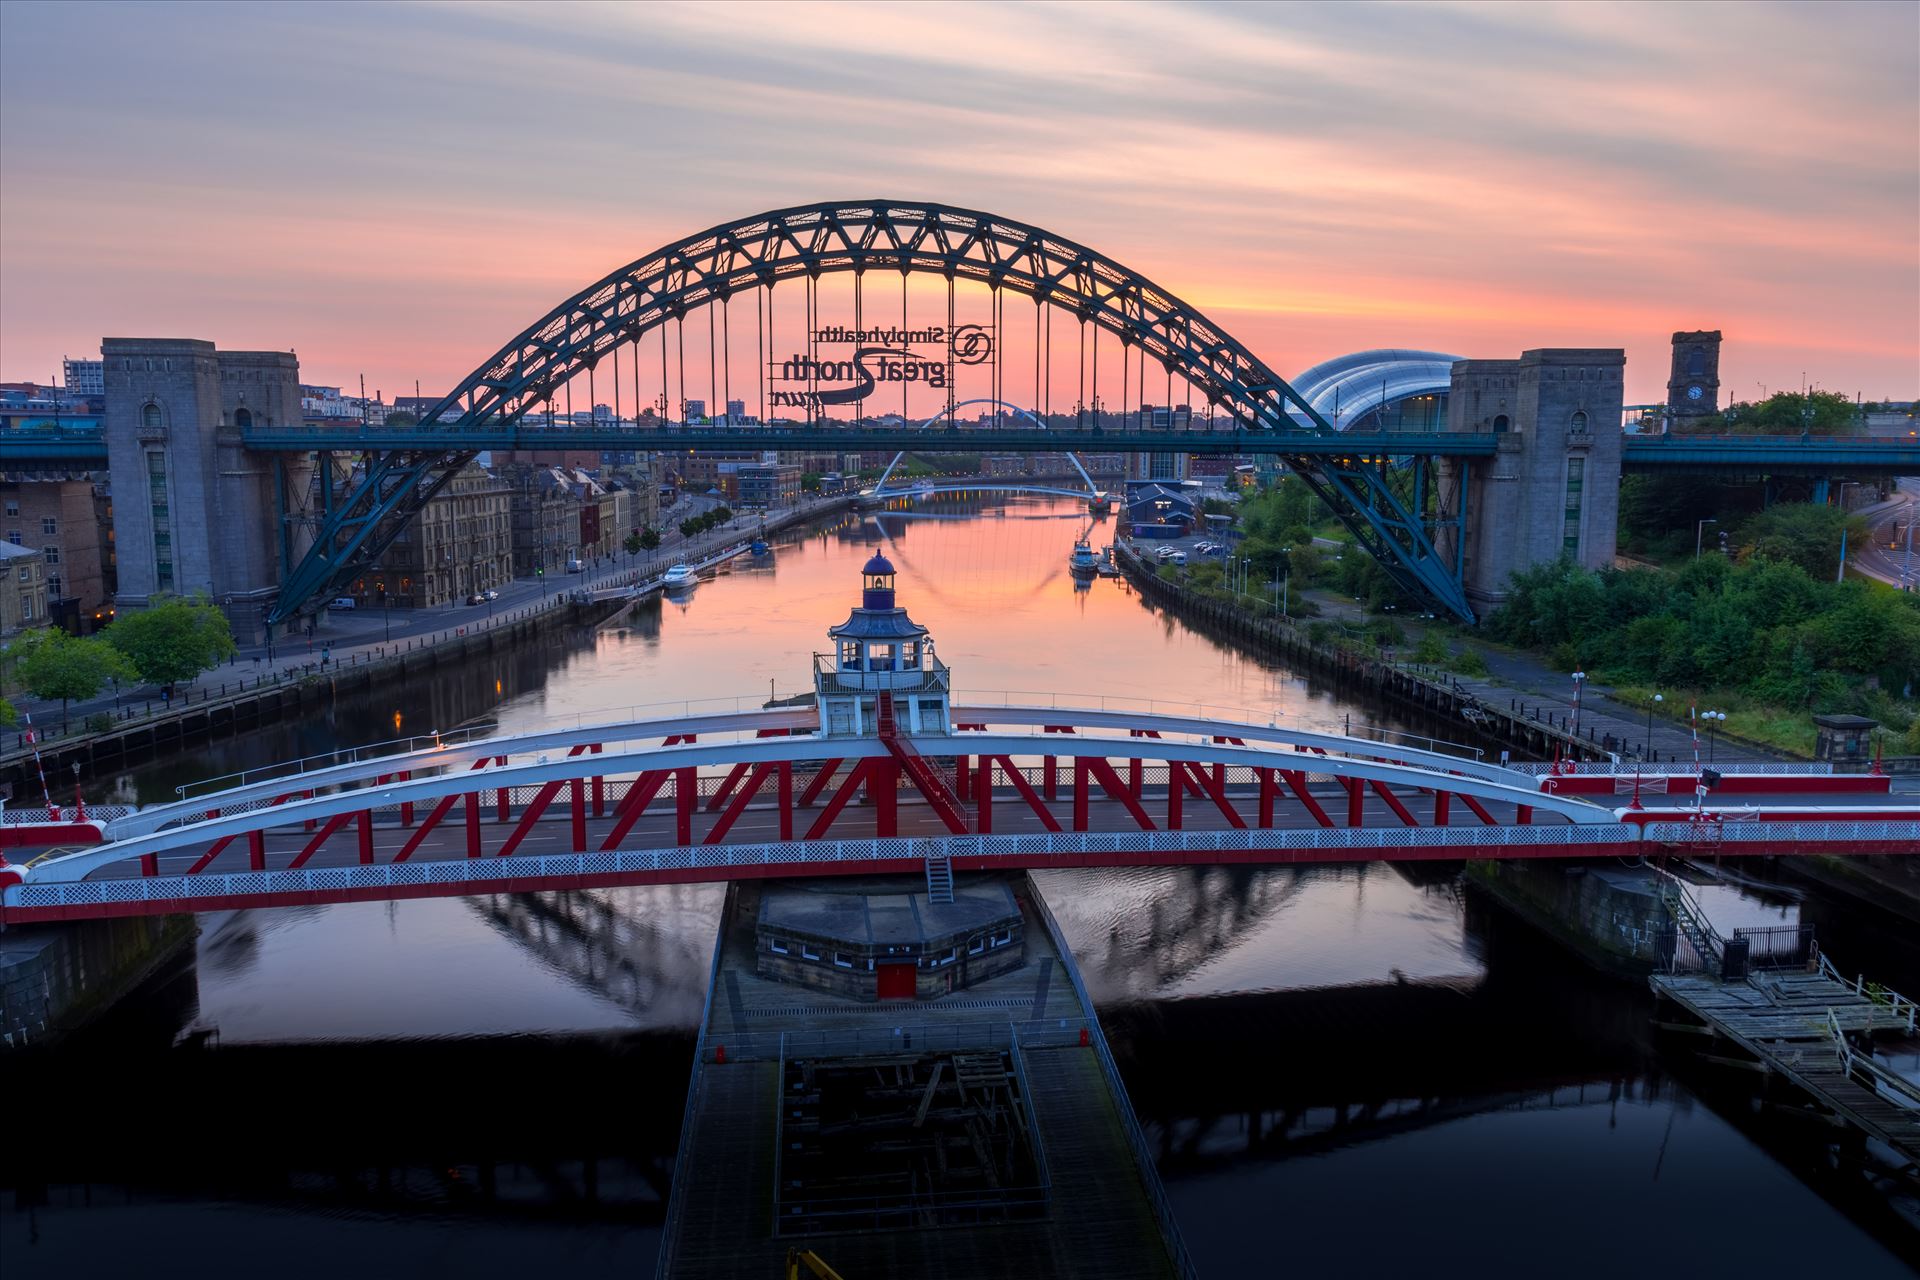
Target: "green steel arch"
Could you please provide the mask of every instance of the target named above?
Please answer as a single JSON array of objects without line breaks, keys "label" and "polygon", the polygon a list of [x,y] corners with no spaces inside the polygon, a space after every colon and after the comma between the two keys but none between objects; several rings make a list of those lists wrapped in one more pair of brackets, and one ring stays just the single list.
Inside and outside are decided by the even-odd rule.
[{"label": "green steel arch", "polygon": [[[1276,440],[1331,436],[1334,428],[1282,378],[1208,317],[1144,276],[1075,242],[1036,227],[979,211],[919,202],[866,201],[809,205],[775,211],[710,228],[629,263],[560,303],[487,359],[423,416],[407,448],[365,452],[342,499],[326,503],[313,545],[287,574],[271,620],[284,621],[361,572],[472,456],[472,431],[514,424],[580,374],[671,320],[743,292],[830,273],[881,271],[932,274],[1023,294],[1107,332],[1198,390],[1240,432],[1285,458],[1404,589],[1470,621],[1458,554],[1439,554],[1432,537],[1440,525],[1459,525],[1460,512],[1430,514],[1422,466],[1412,487],[1379,457],[1316,456],[1275,450]],[[459,428],[462,447],[435,447],[435,434]]]}]

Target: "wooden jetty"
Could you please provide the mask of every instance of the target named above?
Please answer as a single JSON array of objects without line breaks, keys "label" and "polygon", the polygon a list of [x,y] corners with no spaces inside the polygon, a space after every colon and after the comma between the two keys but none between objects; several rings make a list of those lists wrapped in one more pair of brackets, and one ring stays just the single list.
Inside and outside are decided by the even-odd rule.
[{"label": "wooden jetty", "polygon": [[1663,1020],[1657,1025],[1730,1043],[1739,1054],[1708,1053],[1713,1060],[1775,1074],[1787,1080],[1833,1116],[1890,1147],[1909,1163],[1909,1172],[1920,1176],[1920,1085],[1899,1077],[1855,1047],[1855,1039],[1914,1032],[1914,1005],[1905,999],[1841,977],[1822,961],[1807,971],[1756,971],[1743,980],[1724,981],[1709,974],[1655,974],[1650,981],[1657,995],[1687,1011],[1699,1024]]},{"label": "wooden jetty", "polygon": [[[1193,1275],[1147,1147],[1118,1077],[1082,981],[1036,886],[1023,875],[1009,882],[1026,924],[1022,966],[943,997],[865,1002],[774,980],[756,972],[755,929],[761,886],[744,882],[729,889],[688,1097],[659,1270],[664,1278],[779,1275],[790,1247],[811,1250],[849,1280],[896,1276],[1181,1277]],[[956,1074],[966,1081],[959,1097],[993,1097],[995,1113],[963,1122],[977,1147],[987,1124],[1003,1120],[1027,1145],[1024,1182],[968,1197],[930,1195],[920,1183],[883,1204],[842,1216],[833,1178],[823,1176],[812,1191],[796,1190],[792,1169],[808,1136],[826,1129],[811,1103],[856,1078],[874,1082],[851,1124],[874,1127],[876,1114],[906,1095],[910,1128],[872,1133],[873,1162],[920,1134],[935,1094],[950,1111]],[[961,1141],[955,1161],[972,1164]]]}]

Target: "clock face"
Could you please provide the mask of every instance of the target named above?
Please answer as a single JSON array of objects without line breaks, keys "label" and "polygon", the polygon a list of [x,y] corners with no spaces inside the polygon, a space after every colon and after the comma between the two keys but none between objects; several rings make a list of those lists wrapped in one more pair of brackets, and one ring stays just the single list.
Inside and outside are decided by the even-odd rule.
[{"label": "clock face", "polygon": [[1689,400],[1697,401],[1703,398],[1704,392],[1703,388],[1697,385],[1692,385],[1687,388],[1686,393]]}]

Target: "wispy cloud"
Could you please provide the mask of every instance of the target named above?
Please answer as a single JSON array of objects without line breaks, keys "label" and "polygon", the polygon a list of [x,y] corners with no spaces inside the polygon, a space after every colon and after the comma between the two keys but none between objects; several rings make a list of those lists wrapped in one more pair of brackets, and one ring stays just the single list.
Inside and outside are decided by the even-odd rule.
[{"label": "wispy cloud", "polygon": [[1210,307],[1283,372],[1361,344],[1427,346],[1494,354],[1570,340],[1629,346],[1630,394],[1649,399],[1663,379],[1666,332],[1707,323],[1729,331],[1728,380],[1776,381],[1818,364],[1824,383],[1884,395],[1920,391],[1920,101],[1911,79],[1920,9],[1885,4],[919,5],[98,5],[13,0],[0,14],[0,375],[40,376],[108,331],[197,334],[235,345],[296,346],[312,378],[450,383],[551,303],[621,262],[711,223],[804,200],[896,195],[985,207],[1091,244]]}]

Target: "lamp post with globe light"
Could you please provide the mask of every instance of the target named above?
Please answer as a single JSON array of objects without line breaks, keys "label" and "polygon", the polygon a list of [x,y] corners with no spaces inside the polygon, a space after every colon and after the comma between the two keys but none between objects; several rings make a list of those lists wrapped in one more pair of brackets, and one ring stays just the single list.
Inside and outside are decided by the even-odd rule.
[{"label": "lamp post with globe light", "polygon": [[1647,714],[1646,741],[1643,750],[1643,758],[1651,759],[1651,732],[1653,716],[1655,707],[1665,701],[1663,695],[1656,693],[1651,695],[1647,703]]},{"label": "lamp post with globe light", "polygon": [[1584,671],[1575,671],[1570,674],[1574,687],[1573,717],[1571,727],[1571,734],[1577,738],[1579,730],[1583,687],[1588,677]]},{"label": "lamp post with globe light", "polygon": [[1718,725],[1727,719],[1726,713],[1712,710],[1701,713],[1701,718],[1706,721],[1709,732],[1709,750],[1708,761],[1710,765],[1713,761],[1715,737]]}]

